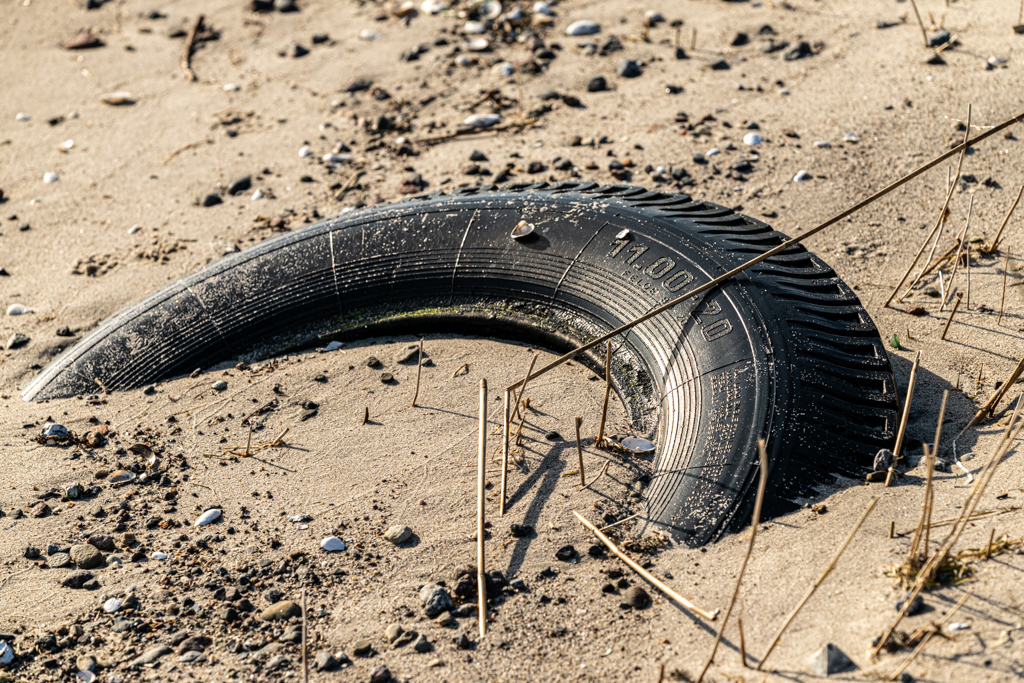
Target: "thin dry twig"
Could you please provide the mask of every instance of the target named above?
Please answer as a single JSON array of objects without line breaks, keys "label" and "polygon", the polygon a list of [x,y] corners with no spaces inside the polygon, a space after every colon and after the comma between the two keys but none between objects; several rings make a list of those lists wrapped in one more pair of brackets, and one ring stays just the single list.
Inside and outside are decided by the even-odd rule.
[{"label": "thin dry twig", "polygon": [[990,254],[996,251],[1004,230],[1006,227],[1024,192],[1024,185],[1022,185],[1015,199],[1010,208],[1007,212],[991,244],[986,247],[982,247],[981,251],[986,254]]},{"label": "thin dry twig", "polygon": [[196,45],[197,39],[203,28],[204,18],[204,14],[199,14],[189,32],[183,49],[183,53],[181,59],[181,67],[185,74],[186,81],[191,82],[195,82],[197,77],[191,66],[191,57]]},{"label": "thin dry twig", "polygon": [[[799,236],[787,240],[725,273],[673,299],[571,351],[555,359],[529,376],[524,381],[538,377],[585,352],[678,305],[683,302],[717,287],[737,275],[767,260],[839,222],[895,190],[956,154],[1024,120],[1024,111],[969,140],[943,153],[851,207],[842,211]],[[522,385],[521,380],[507,388],[514,389]]]},{"label": "thin dry twig", "polygon": [[920,653],[922,652],[932,636],[941,631],[942,626],[946,624],[949,620],[966,602],[973,594],[975,590],[971,589],[966,593],[935,627],[935,629],[927,632],[922,638],[915,649],[893,673],[889,676],[889,680],[894,681],[899,680],[903,673]]},{"label": "thin dry twig", "polygon": [[859,519],[852,529],[844,542],[839,548],[823,571],[794,609],[789,614],[778,631],[773,638],[765,654],[757,665],[756,670],[762,670],[765,663],[780,641],[783,635],[797,615],[815,593],[818,588],[832,571],[862,525],[878,501],[879,497],[872,497],[869,503]]},{"label": "thin dry twig", "polygon": [[[740,592],[743,578],[754,547],[760,519],[760,514],[768,476],[768,462],[764,439],[758,439],[758,449],[760,464],[760,475],[751,524],[751,530],[747,550],[741,565],[733,592],[708,659],[697,678],[695,683],[701,683],[714,660],[716,652],[724,634],[725,629]],[[745,648],[741,647],[741,655],[745,664]],[[742,643],[742,627],[740,621],[740,625],[741,641]]]},{"label": "thin dry twig", "polygon": [[420,338],[418,353],[417,374],[415,391],[411,406],[411,407],[415,408],[420,388],[423,359],[423,349],[424,339]]},{"label": "thin dry twig", "polygon": [[893,460],[888,470],[884,486],[888,487],[894,474],[895,467],[901,457],[901,453],[906,427],[908,423],[910,410],[916,385],[917,372],[920,364],[921,351],[918,351],[913,364],[909,378],[906,396],[904,402],[901,420],[893,453]]},{"label": "thin dry twig", "polygon": [[302,657],[303,679],[304,683],[308,683],[308,669],[307,652],[308,648],[307,633],[307,610],[306,589],[304,586],[302,589]]},{"label": "thin dry twig", "polygon": [[578,512],[574,510],[573,513],[579,521],[599,539],[610,551],[647,581],[656,587],[663,593],[687,609],[708,620],[715,620],[718,614],[718,610],[711,612],[704,610],[685,598],[658,579],[622,551],[596,527]]},{"label": "thin dry twig", "polygon": [[1002,399],[1012,386],[1017,382],[1024,370],[1024,358],[1023,356],[1017,365],[1003,384],[995,392],[957,436],[958,439],[961,436],[969,429],[975,426],[992,414]]},{"label": "thin dry twig", "polygon": [[1002,288],[999,312],[997,320],[997,327],[1001,325],[1001,320],[1003,316],[1005,299],[1008,270],[1008,264],[1010,257],[1011,250],[1007,248],[1004,264],[1002,283]]},{"label": "thin dry twig", "polygon": [[211,139],[206,139],[204,140],[196,141],[185,145],[175,150],[167,157],[163,160],[162,165],[165,165],[181,153],[198,147],[204,144],[212,144],[215,142]]},{"label": "thin dry twig", "polygon": [[927,33],[922,20],[916,4],[916,0],[911,0],[912,6],[920,28],[925,48],[930,47],[928,38]]},{"label": "thin dry twig", "polygon": [[509,456],[509,446],[510,436],[509,432],[510,422],[510,396],[512,392],[505,390],[503,404],[504,409],[503,416],[503,423],[502,436],[503,440],[502,449],[502,466],[500,486],[499,516],[504,517],[507,500],[507,479]]},{"label": "thin dry twig", "polygon": [[[612,345],[610,340],[607,345],[605,369],[605,377],[606,383],[598,434],[596,441],[596,446],[601,447],[604,443],[604,436],[608,406],[611,388],[611,367]],[[1004,280],[1004,293],[1005,291],[1005,278]]]},{"label": "thin dry twig", "polygon": [[584,467],[583,453],[580,434],[580,429],[582,422],[582,417],[576,415],[575,420],[575,426],[576,444],[578,455],[580,482],[581,488],[586,486]]},{"label": "thin dry twig", "polygon": [[479,628],[481,639],[486,635],[487,602],[485,559],[485,501],[486,467],[487,409],[487,379],[481,379],[480,384],[479,412],[478,459],[477,554],[477,585],[479,600]]},{"label": "thin dry twig", "polygon": [[520,415],[519,404],[525,394],[525,389],[528,382],[531,378],[531,374],[538,358],[540,354],[535,352],[525,377],[522,381],[520,385],[521,388],[515,396],[515,400],[513,402],[514,410],[509,420],[514,420]]},{"label": "thin dry twig", "polygon": [[[947,286],[949,292],[952,293],[954,281],[958,270],[962,252],[964,247],[967,243],[967,237],[973,210],[974,195],[972,195],[969,206],[969,209],[966,223],[960,237],[959,243],[954,260],[953,266]],[[943,300],[939,310],[943,310],[948,302],[947,300]]]},{"label": "thin dry twig", "polygon": [[945,339],[954,317],[963,299],[963,295],[961,292],[957,292],[953,308],[951,310],[940,336],[940,340],[945,340]]}]

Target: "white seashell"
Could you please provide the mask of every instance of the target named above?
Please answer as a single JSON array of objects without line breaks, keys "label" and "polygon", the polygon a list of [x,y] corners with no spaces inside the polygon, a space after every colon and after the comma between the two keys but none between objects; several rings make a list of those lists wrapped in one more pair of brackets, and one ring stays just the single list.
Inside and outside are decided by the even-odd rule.
[{"label": "white seashell", "polygon": [[667,171],[667,169],[663,166],[657,166],[655,170],[655,174],[658,175],[664,175]]},{"label": "white seashell", "polygon": [[240,86],[236,84],[229,84],[231,83],[223,85],[223,90],[226,92],[232,92],[240,90]]},{"label": "white seashell", "polygon": [[421,10],[428,14],[437,14],[449,8],[449,5],[441,0],[425,0],[421,5]]},{"label": "white seashell", "polygon": [[710,157],[715,156],[721,153],[721,150],[717,148],[712,148],[712,149],[708,151],[705,155],[706,157]]},{"label": "white seashell", "polygon": [[532,7],[534,13],[549,16],[555,16],[555,13],[551,7],[547,2],[539,1],[534,3],[533,8]]},{"label": "white seashell", "polygon": [[373,41],[379,39],[380,35],[373,31],[369,29],[364,29],[358,33],[359,40],[360,39],[368,41]]},{"label": "white seashell", "polygon": [[86,670],[84,671],[79,671],[76,675],[76,680],[80,683],[94,683],[96,680],[96,675],[90,671]]},{"label": "white seashell", "polygon": [[999,66],[1004,65],[1009,61],[1005,58],[1000,56],[992,56],[987,60],[989,65],[995,66]]},{"label": "white seashell", "polygon": [[467,42],[466,47],[469,52],[482,52],[488,50],[490,46],[490,42],[485,38],[476,38]]},{"label": "white seashell", "polygon": [[132,226],[128,229],[128,234],[132,235],[137,233],[141,230],[141,226],[137,224]]},{"label": "white seashell", "polygon": [[113,613],[119,610],[121,606],[123,601],[119,598],[111,598],[104,603],[103,608],[106,613]]},{"label": "white seashell", "polygon": [[344,551],[346,547],[345,543],[336,537],[332,536],[323,539],[320,544],[322,549],[328,552]]},{"label": "white seashell", "polygon": [[831,143],[827,141],[817,141],[816,140],[815,145],[820,148],[831,148]]},{"label": "white seashell", "polygon": [[812,175],[808,171],[804,170],[800,170],[793,178],[793,182],[802,182],[807,181],[812,179]]},{"label": "white seashell", "polygon": [[304,513],[302,514],[296,515],[289,518],[289,522],[294,523],[300,523],[312,521],[312,517],[309,515]]},{"label": "white seashell", "polygon": [[859,141],[857,134],[853,132],[848,132],[843,138],[843,142],[849,142],[853,143]]},{"label": "white seashell", "polygon": [[107,481],[112,484],[116,484],[129,482],[135,479],[136,475],[132,472],[125,470],[116,470],[107,477]]},{"label": "white seashell", "polygon": [[336,164],[351,161],[351,155],[335,154],[329,154],[331,153],[323,155],[322,160],[327,163],[332,163]]},{"label": "white seashell", "polygon": [[464,26],[463,29],[466,34],[476,35],[485,33],[485,27],[483,23],[476,21],[467,21]]},{"label": "white seashell", "polygon": [[[616,236],[616,240],[623,240],[631,238],[631,231],[628,229],[622,229]],[[664,173],[664,170],[660,170],[659,173]]]},{"label": "white seashell", "polygon": [[457,66],[462,66],[464,67],[471,66],[473,62],[470,58],[464,55],[460,55],[460,56],[456,58],[455,62]]},{"label": "white seashell", "polygon": [[488,0],[482,4],[480,11],[480,15],[490,19],[496,19],[502,12],[502,4],[496,0]]},{"label": "white seashell", "polygon": [[650,9],[645,12],[645,21],[649,26],[653,26],[657,24],[665,22],[664,16],[659,12]]},{"label": "white seashell", "polygon": [[949,625],[950,630],[955,631],[965,630],[970,628],[969,624],[961,622],[955,622]]},{"label": "white seashell", "polygon": [[0,664],[7,665],[13,661],[14,657],[14,652],[10,645],[5,641],[0,641]]},{"label": "white seashell", "polygon": [[31,116],[26,113],[20,112],[16,114],[16,120],[22,122],[26,122],[31,120]]},{"label": "white seashell", "polygon": [[117,106],[133,105],[137,101],[130,92],[120,91],[120,92],[108,93],[101,96],[101,101],[108,105]]},{"label": "white seashell", "polygon": [[300,158],[303,158],[311,156],[311,150],[309,146],[304,146],[299,150],[298,154]]},{"label": "white seashell", "polygon": [[11,304],[7,309],[7,316],[14,316],[32,313],[35,311],[32,309],[20,304]]},{"label": "white seashell", "polygon": [[754,146],[760,144],[763,140],[760,134],[753,132],[746,134],[743,139],[744,144],[750,146]]},{"label": "white seashell", "polygon": [[61,424],[48,422],[43,425],[42,437],[48,439],[52,438],[60,440],[66,439],[68,436],[67,428]]},{"label": "white seashell", "polygon": [[332,341],[325,347],[324,351],[330,352],[338,350],[343,348],[343,343],[338,341]]},{"label": "white seashell", "polygon": [[476,114],[467,118],[463,121],[463,125],[472,127],[473,128],[487,128],[495,125],[500,122],[501,118],[499,114]]},{"label": "white seashell", "polygon": [[211,524],[221,517],[221,510],[214,508],[206,511],[195,520],[194,525],[196,527],[205,526]]},{"label": "white seashell", "polygon": [[46,172],[43,177],[43,182],[48,184],[56,182],[59,180],[58,174],[54,172]]},{"label": "white seashell", "polygon": [[625,449],[635,454],[641,454],[653,452],[655,449],[655,445],[650,441],[646,439],[637,437],[629,437],[621,441],[621,446]]},{"label": "white seashell", "polygon": [[251,198],[253,200],[259,200],[263,198],[264,194],[262,190],[261,189],[257,189],[253,194]]},{"label": "white seashell", "polygon": [[158,560],[166,560],[168,556],[164,553],[160,551],[156,551],[151,554],[151,559]]},{"label": "white seashell", "polygon": [[492,66],[492,70],[497,76],[506,77],[513,75],[514,71],[514,68],[512,64],[508,62],[501,62]]},{"label": "white seashell", "polygon": [[306,524],[298,524],[296,528],[300,530],[306,530],[310,527]]},{"label": "white seashell", "polygon": [[511,232],[511,237],[514,239],[520,239],[529,235],[534,232],[535,226],[522,219]]},{"label": "white seashell", "polygon": [[587,20],[579,20],[569,25],[566,30],[566,35],[571,36],[580,36],[596,34],[600,32],[600,25],[595,22]]},{"label": "white seashell", "polygon": [[511,22],[517,22],[522,20],[524,14],[522,7],[518,5],[504,15],[504,20]]},{"label": "white seashell", "polygon": [[68,151],[73,148],[75,142],[71,139],[65,141],[58,147],[58,151],[66,153]]}]

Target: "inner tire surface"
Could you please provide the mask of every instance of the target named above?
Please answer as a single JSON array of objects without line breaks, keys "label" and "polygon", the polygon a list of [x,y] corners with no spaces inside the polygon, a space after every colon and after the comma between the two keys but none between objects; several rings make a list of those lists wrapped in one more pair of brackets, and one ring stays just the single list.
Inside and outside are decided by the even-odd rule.
[{"label": "inner tire surface", "polygon": [[[564,351],[618,326],[780,243],[785,237],[761,222],[684,195],[588,183],[541,184],[459,189],[448,196],[436,193],[346,214],[262,243],[171,284],[112,317],[47,367],[22,393],[28,401],[94,392],[97,378],[110,391],[135,388],[237,357],[320,340],[429,329],[518,339]],[[716,288],[638,326],[613,342],[614,383],[636,430],[657,440],[655,471],[645,492],[646,518],[690,546],[702,545],[747,522],[757,473],[757,438],[766,437],[771,471],[765,510],[770,515],[792,508],[793,501],[840,474],[861,475],[877,449],[893,444],[897,422],[897,401],[891,365],[877,330],[852,290],[818,257],[796,245]],[[523,219],[536,227],[526,239],[512,240],[509,232]],[[603,348],[582,361],[603,369]]]}]

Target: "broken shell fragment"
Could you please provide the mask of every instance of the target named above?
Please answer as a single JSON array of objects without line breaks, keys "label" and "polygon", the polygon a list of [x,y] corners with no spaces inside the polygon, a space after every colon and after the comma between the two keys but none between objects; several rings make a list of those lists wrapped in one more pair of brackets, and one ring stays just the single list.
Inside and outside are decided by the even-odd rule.
[{"label": "broken shell fragment", "polygon": [[485,38],[477,38],[467,42],[466,49],[472,52],[483,52],[488,50],[490,46],[489,41]]},{"label": "broken shell fragment", "polygon": [[600,32],[600,25],[596,22],[585,20],[579,20],[569,25],[566,30],[566,35],[571,36],[579,36],[596,34]]},{"label": "broken shell fragment", "polygon": [[103,608],[106,613],[113,613],[119,610],[122,604],[122,600],[119,598],[113,597],[115,598],[111,598],[104,603]]},{"label": "broken shell fragment", "polygon": [[631,238],[631,231],[628,229],[622,229],[616,236],[616,240],[623,240]]},{"label": "broken shell fragment", "polygon": [[328,552],[344,551],[346,547],[344,542],[336,537],[332,536],[323,539],[320,544],[322,549]]},{"label": "broken shell fragment", "polygon": [[130,482],[136,478],[136,475],[132,472],[125,470],[117,470],[108,475],[107,481],[112,484],[117,484]]},{"label": "broken shell fragment", "polygon": [[195,520],[194,525],[196,527],[205,526],[211,524],[221,517],[221,510],[214,508],[206,511]]},{"label": "broken shell fragment", "polygon": [[76,482],[72,484],[64,486],[64,490],[65,496],[69,499],[75,499],[79,498],[82,492],[82,485]]},{"label": "broken shell fragment", "polygon": [[472,128],[487,128],[496,125],[502,118],[496,114],[476,114],[467,118],[463,121],[463,125]]},{"label": "broken shell fragment", "polygon": [[511,237],[514,239],[520,239],[529,235],[534,232],[535,226],[522,219],[511,232]]},{"label": "broken shell fragment", "polygon": [[32,313],[35,310],[20,304],[11,304],[7,309],[7,316],[14,316]]},{"label": "broken shell fragment", "polygon": [[160,551],[156,551],[151,554],[151,559],[158,560],[165,560],[168,556],[164,553]]},{"label": "broken shell fragment", "polygon": [[304,513],[302,514],[296,515],[289,518],[289,522],[294,523],[303,523],[312,521],[312,517],[309,515]]},{"label": "broken shell fragment", "polygon": [[86,670],[84,671],[79,671],[76,675],[76,680],[80,683],[94,683],[96,680],[96,675],[90,671]]},{"label": "broken shell fragment", "polygon": [[136,100],[131,93],[123,91],[103,94],[100,99],[104,103],[113,106],[126,106],[135,104]]},{"label": "broken shell fragment", "polygon": [[635,454],[644,454],[653,452],[655,449],[655,445],[650,441],[646,439],[637,437],[629,437],[621,441],[621,446],[625,449]]}]

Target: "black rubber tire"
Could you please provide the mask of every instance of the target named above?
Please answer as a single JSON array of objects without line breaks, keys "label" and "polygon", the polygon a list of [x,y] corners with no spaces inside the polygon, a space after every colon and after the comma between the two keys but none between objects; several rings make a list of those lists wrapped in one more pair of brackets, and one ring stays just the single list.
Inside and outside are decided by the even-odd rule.
[{"label": "black rubber tire", "polygon": [[[301,342],[409,331],[435,330],[521,339],[564,351],[624,323],[781,242],[784,237],[764,223],[683,195],[588,183],[539,184],[489,188],[462,188],[447,196],[436,193],[343,215],[262,243],[170,285],[114,316],[51,364],[23,392],[27,401],[95,392],[96,377],[110,390],[134,388],[245,354],[267,354]],[[615,386],[638,431],[657,438],[656,468],[646,494],[648,520],[671,528],[675,538],[695,547],[747,523],[757,469],[756,440],[766,436],[772,469],[766,512],[780,512],[838,473],[862,475],[877,449],[892,445],[897,425],[897,397],[888,355],[872,322],[855,295],[823,261],[797,245],[704,295],[632,329],[614,352]],[[527,239],[513,240],[509,233],[521,219],[537,226]],[[583,361],[603,369],[603,348]]]}]

